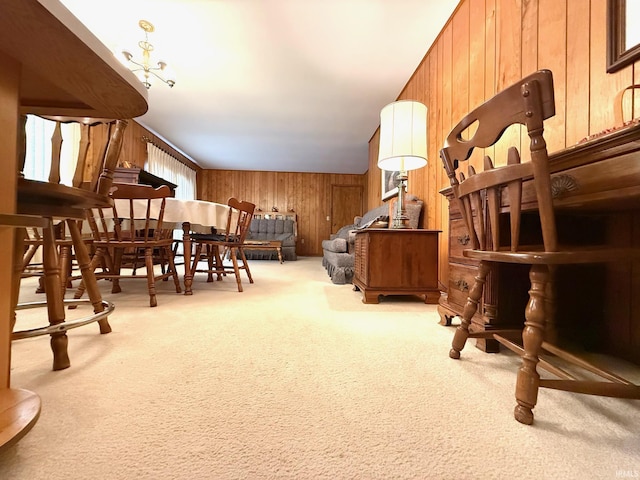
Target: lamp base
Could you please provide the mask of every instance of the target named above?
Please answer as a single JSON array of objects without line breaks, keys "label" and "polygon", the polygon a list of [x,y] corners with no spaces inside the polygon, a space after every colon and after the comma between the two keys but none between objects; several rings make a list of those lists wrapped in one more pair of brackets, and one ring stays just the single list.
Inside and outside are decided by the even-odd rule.
[{"label": "lamp base", "polygon": [[408,229],[410,228],[409,223],[409,219],[406,215],[402,215],[396,214],[396,215],[393,219],[391,228],[394,229]]},{"label": "lamp base", "polygon": [[396,211],[393,218],[391,228],[394,229],[410,229],[409,220],[404,205],[407,175],[405,171],[400,171],[397,176],[398,184],[398,198],[396,207]]}]

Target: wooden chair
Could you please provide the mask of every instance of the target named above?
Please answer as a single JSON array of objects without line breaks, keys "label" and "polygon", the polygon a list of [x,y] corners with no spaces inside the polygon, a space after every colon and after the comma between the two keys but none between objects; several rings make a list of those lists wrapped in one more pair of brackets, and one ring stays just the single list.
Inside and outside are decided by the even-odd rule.
[{"label": "wooden chair", "polygon": [[[156,189],[146,185],[115,183],[111,195],[115,203],[111,209],[92,209],[89,222],[93,232],[93,244],[95,252],[90,265],[92,271],[102,265],[106,266],[105,271],[95,274],[98,279],[106,278],[112,280],[112,293],[121,292],[119,280],[123,278],[135,278],[147,280],[151,308],[157,306],[155,281],[173,277],[176,293],[182,293],[174,261],[172,229],[163,226],[163,220],[166,198],[172,196],[169,187],[165,185]],[[140,251],[144,252],[146,275],[137,275],[133,273],[122,273],[123,259],[127,254],[136,255]],[[170,268],[157,275],[154,270],[154,259],[156,255],[166,259]],[[84,292],[84,283],[80,283],[74,297],[81,298]]]},{"label": "wooden chair", "polygon": [[[205,272],[209,275],[207,281],[212,282],[213,274],[217,274],[217,280],[221,280],[224,275],[234,272],[239,293],[243,291],[240,270],[245,270],[251,284],[253,280],[244,250],[244,244],[253,216],[255,205],[245,201],[240,201],[232,197],[228,200],[229,212],[225,232],[218,234],[201,234],[195,233],[190,236],[195,245],[195,252],[192,264],[192,272]],[[208,269],[198,269],[198,263],[203,255],[203,248],[206,252],[205,256],[208,264]],[[223,264],[223,259],[227,253],[232,262],[232,267],[228,267]],[[242,262],[241,266],[238,262],[238,256]]]},{"label": "wooden chair", "polygon": [[[56,122],[52,138],[52,157],[49,181],[44,182],[19,178],[17,208],[18,214],[42,217],[46,220],[41,239],[46,301],[19,305],[16,293],[13,298],[17,309],[47,306],[49,325],[29,330],[13,330],[12,340],[50,334],[53,354],[53,370],[59,370],[69,367],[67,330],[97,321],[102,334],[112,332],[107,317],[114,308],[113,304],[102,299],[94,274],[89,268],[90,258],[81,228],[86,209],[110,205],[108,194],[122,146],[123,133],[127,125],[127,120],[119,120],[61,117],[46,117]],[[89,302],[93,307],[94,314],[72,320],[65,320],[64,305],[77,306],[81,301],[64,300],[64,292],[69,277],[59,259],[60,238],[56,236],[54,224],[57,220],[64,222],[70,235],[64,242],[73,248],[82,277],[89,293]],[[80,138],[76,168],[71,187],[60,184],[60,155],[62,143],[61,123],[80,123]],[[24,266],[24,257],[15,261],[15,278],[18,283]],[[16,256],[20,255],[26,233],[23,229],[16,234],[20,241]]]},{"label": "wooden chair", "polygon": [[[633,384],[554,345],[545,336],[545,329],[553,319],[556,292],[552,280],[553,271],[563,265],[617,262],[628,262],[640,257],[639,249],[610,247],[606,245],[584,246],[560,245],[557,233],[548,155],[543,132],[544,121],[555,114],[552,72],[541,70],[512,85],[468,114],[449,133],[440,154],[470,237],[471,247],[463,252],[465,256],[479,261],[478,271],[453,339],[450,357],[457,360],[468,338],[493,338],[522,357],[522,364],[517,374],[515,418],[521,423],[532,424],[539,386],[578,393],[640,399],[640,387]],[[525,311],[524,329],[514,332],[496,330],[474,331],[470,325],[491,274],[501,263],[530,265],[529,277],[531,286]],[[514,124],[523,124],[530,139],[529,146],[530,161],[521,162],[518,147],[520,136],[507,151],[506,165],[496,166],[488,155],[484,157],[484,172],[478,173],[469,165],[468,176],[459,171],[462,164],[469,159],[474,149],[487,148],[497,143],[507,128]],[[540,245],[521,245],[519,239],[523,209],[522,192],[526,182],[533,182],[542,241]],[[597,376],[600,380],[584,380],[569,368],[559,368],[554,360],[559,359],[573,368],[577,366]],[[558,378],[541,378],[536,367],[540,367]],[[506,215],[510,225],[509,232],[500,230]]]},{"label": "wooden chair", "polygon": [[[73,281],[83,277],[77,273],[77,265],[74,261],[75,255],[73,248],[73,242],[66,229],[66,221],[62,220],[54,224],[54,232],[59,258],[60,275],[62,284],[62,294],[64,298],[66,292],[66,288],[70,288]],[[42,263],[38,263],[37,253],[43,249],[43,238],[42,229],[36,228],[25,229],[24,249],[22,273],[21,278],[27,278],[37,276],[39,279],[39,283],[35,293],[45,293],[44,280],[44,271]],[[88,249],[90,250],[90,239],[84,239]],[[66,283],[62,280],[66,278]]]}]

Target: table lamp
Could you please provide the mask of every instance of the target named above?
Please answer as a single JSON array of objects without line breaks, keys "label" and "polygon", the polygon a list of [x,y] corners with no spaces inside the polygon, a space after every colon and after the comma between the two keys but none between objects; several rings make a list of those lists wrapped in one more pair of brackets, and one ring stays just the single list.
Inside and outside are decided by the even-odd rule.
[{"label": "table lamp", "polygon": [[378,167],[383,170],[392,171],[397,171],[398,193],[397,207],[392,224],[392,228],[409,228],[409,220],[405,210],[405,204],[404,199],[406,191],[407,171],[424,167],[427,163],[427,108],[422,102],[403,100],[388,104],[380,111],[380,138],[378,162]]}]

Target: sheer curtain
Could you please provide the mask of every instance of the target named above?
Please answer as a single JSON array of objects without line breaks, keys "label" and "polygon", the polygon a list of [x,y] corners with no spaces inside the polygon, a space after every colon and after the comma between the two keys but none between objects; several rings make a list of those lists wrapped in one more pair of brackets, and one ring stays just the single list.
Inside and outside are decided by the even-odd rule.
[{"label": "sheer curtain", "polygon": [[[152,174],[162,178],[178,186],[175,191],[175,199],[194,200],[196,196],[196,172],[169,154],[149,142],[147,142],[147,151],[148,154],[145,169]],[[183,238],[183,233],[181,229],[175,229],[173,233],[173,238],[179,240]],[[182,243],[179,243],[177,253],[182,254]]]},{"label": "sheer curtain", "polygon": [[149,142],[147,144],[147,151],[148,155],[145,169],[152,174],[178,185],[175,192],[175,197],[179,199],[192,200],[196,198],[196,172],[169,154]]},{"label": "sheer curtain", "polygon": [[[48,181],[51,162],[51,138],[56,122],[32,115],[27,115],[26,128],[26,148],[25,163],[23,171],[25,178],[43,181]],[[76,123],[60,125],[63,138],[60,165],[61,183],[71,186],[77,160],[80,131],[80,126]]]}]

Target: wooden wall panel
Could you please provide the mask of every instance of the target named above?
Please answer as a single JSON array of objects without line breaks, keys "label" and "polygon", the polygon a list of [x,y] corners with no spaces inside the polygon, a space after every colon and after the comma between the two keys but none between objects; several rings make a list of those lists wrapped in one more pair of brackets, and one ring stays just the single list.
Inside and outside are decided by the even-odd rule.
[{"label": "wooden wall panel", "polygon": [[[501,91],[522,77],[522,0],[496,0],[496,91]],[[506,163],[507,145],[519,145],[522,137],[522,129],[518,126],[510,126],[503,135],[504,141],[497,144],[493,158],[495,165],[501,165]]]},{"label": "wooden wall panel", "polygon": [[[426,54],[401,94],[401,98],[413,98],[424,102],[428,108],[428,164],[424,172],[409,172],[408,190],[426,201],[424,227],[443,230],[440,248],[441,284],[448,281],[447,261],[448,249],[448,206],[439,191],[449,185],[437,153],[451,128],[468,111],[527,74],[541,68],[553,70],[556,90],[556,116],[547,125],[548,143],[551,151],[570,146],[585,137],[616,125],[613,106],[617,92],[640,79],[639,62],[612,74],[606,74],[606,0],[462,0],[432,46],[425,45]],[[378,205],[380,197],[380,173],[376,166],[378,141],[375,133],[370,141],[367,208]],[[503,141],[496,149],[487,149],[486,153],[498,164],[504,163]],[[640,116],[640,94],[628,106],[633,117]],[[519,128],[511,130],[505,136],[526,141]]]},{"label": "wooden wall panel", "polygon": [[360,185],[366,193],[366,175],[246,171],[214,170],[203,170],[200,175],[198,199],[224,203],[232,196],[253,203],[263,211],[270,211],[274,206],[280,211],[294,210],[298,217],[298,235],[297,254],[305,256],[322,256],[321,241],[329,238],[331,222],[326,220],[331,213],[331,185]]},{"label": "wooden wall panel", "polygon": [[[121,166],[125,162],[133,166],[143,168],[147,158],[147,141],[151,141],[154,144],[194,170],[198,174],[202,169],[181,153],[159,138],[134,120],[128,120],[128,124],[124,132],[122,148],[119,161]],[[100,153],[90,146],[90,152],[88,158],[88,162],[91,167]],[[96,134],[102,137],[106,136],[106,126],[96,129]],[[100,146],[104,144],[103,139],[96,141],[91,144]]]},{"label": "wooden wall panel", "polygon": [[[537,49],[539,67],[551,70],[554,75],[554,91],[556,110],[556,115],[545,122],[545,138],[548,150],[553,151],[561,149],[565,146],[566,90],[567,42],[566,38],[567,12],[566,0],[539,0],[539,37],[544,40],[545,48]],[[522,74],[531,73],[527,71]]]},{"label": "wooden wall panel", "polygon": [[591,11],[589,7],[584,0],[567,0],[567,31],[566,92],[565,139],[566,145],[573,145],[589,134],[589,113],[578,115],[572,112],[584,112],[585,100],[589,98],[590,86],[590,75],[583,74],[590,71],[590,58],[589,49],[584,46],[589,44]]},{"label": "wooden wall panel", "polygon": [[617,93],[626,86],[630,84],[633,78],[633,74],[631,66],[618,71],[613,74],[605,74],[606,70],[606,0],[591,0],[591,16],[590,21],[591,34],[590,41],[590,75],[591,85],[589,103],[590,122],[589,129],[589,134],[601,131],[614,125],[615,121],[613,107],[613,102]]},{"label": "wooden wall panel", "polygon": [[[542,15],[550,15],[545,9],[542,1],[540,2],[533,0],[524,0],[522,7],[522,22],[521,69],[524,76],[539,69],[538,63],[537,48],[538,38],[544,38],[543,32],[539,32],[539,9]],[[560,20],[564,21],[564,15],[562,15]],[[559,19],[554,19],[555,24]],[[563,2],[555,2],[559,4]]]}]

